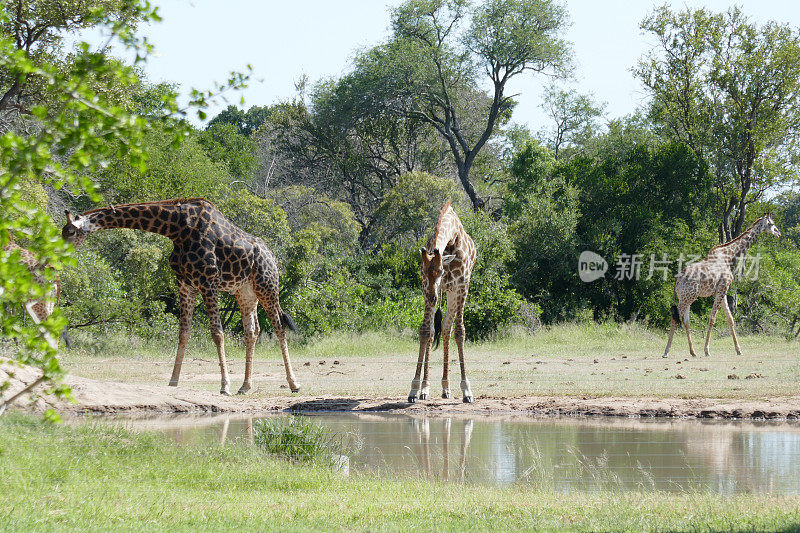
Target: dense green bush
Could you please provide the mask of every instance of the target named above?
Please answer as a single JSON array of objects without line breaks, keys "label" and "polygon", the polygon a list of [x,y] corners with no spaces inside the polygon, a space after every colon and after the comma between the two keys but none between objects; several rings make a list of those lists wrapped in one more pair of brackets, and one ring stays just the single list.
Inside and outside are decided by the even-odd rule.
[{"label": "dense green bush", "polygon": [[488,212],[463,210],[459,214],[465,229],[472,237],[477,249],[477,258],[470,282],[470,289],[464,316],[467,338],[471,340],[484,339],[511,324],[522,301],[515,289],[511,286],[506,266],[513,256],[513,245],[506,226],[501,222],[495,221]]}]

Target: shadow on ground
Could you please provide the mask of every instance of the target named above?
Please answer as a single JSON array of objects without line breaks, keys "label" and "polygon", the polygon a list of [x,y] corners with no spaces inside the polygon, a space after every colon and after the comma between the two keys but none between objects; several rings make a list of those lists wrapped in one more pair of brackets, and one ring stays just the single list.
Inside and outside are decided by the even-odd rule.
[{"label": "shadow on ground", "polygon": [[[379,404],[374,404],[374,399],[365,398],[357,399],[341,398],[325,399],[320,399],[301,401],[290,405],[286,410],[290,412],[326,412],[330,411],[341,412],[349,412],[353,411],[368,412],[384,412],[405,409],[415,404],[404,402],[387,402]],[[362,407],[362,403],[367,404]]]}]

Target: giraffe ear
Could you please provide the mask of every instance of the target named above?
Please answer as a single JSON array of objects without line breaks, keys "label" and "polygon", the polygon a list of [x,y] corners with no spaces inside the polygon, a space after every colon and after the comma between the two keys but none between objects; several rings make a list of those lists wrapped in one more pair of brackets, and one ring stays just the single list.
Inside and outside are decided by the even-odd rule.
[{"label": "giraffe ear", "polygon": [[441,254],[440,250],[438,248],[434,248],[433,253],[432,255],[436,256],[440,256]]},{"label": "giraffe ear", "polygon": [[72,224],[73,223],[73,219],[71,214],[69,210],[65,210],[66,218],[68,224]]},{"label": "giraffe ear", "polygon": [[444,265],[448,265],[449,264],[456,258],[456,254],[450,254],[444,256],[442,261]]}]

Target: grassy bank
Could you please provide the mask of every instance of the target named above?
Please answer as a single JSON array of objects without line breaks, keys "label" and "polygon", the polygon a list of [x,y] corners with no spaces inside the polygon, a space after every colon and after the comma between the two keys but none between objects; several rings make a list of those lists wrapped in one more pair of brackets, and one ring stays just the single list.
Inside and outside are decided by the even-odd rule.
[{"label": "grassy bank", "polygon": [[[584,323],[561,325],[544,329],[533,335],[519,333],[496,341],[466,344],[466,365],[477,396],[508,397],[529,395],[655,397],[756,399],[796,396],[800,390],[800,361],[797,357],[799,341],[764,335],[744,335],[741,340],[744,356],[736,357],[730,335],[714,334],[709,357],[690,358],[685,337],[677,334],[670,358],[662,359],[667,333],[637,325]],[[304,343],[293,341],[289,350],[304,394],[334,396],[406,397],[417,357],[418,345],[414,335],[366,334],[337,334]],[[120,336],[76,342],[76,349],[64,351],[63,364],[72,374],[98,379],[151,384],[167,384],[172,369],[175,347],[174,338],[148,343]],[[207,332],[196,329],[180,380],[183,385],[218,390],[219,373],[216,353]],[[277,346],[266,335],[256,348],[255,395],[286,395],[283,366]],[[244,371],[243,346],[233,338],[227,343],[233,386],[238,387]],[[440,347],[431,357],[431,392],[438,397],[443,355]],[[457,390],[459,377],[455,344],[451,349],[450,384]],[[702,333],[696,330],[693,339],[702,354]]]},{"label": "grassy bank", "polygon": [[560,494],[529,487],[502,489],[372,477],[343,478],[322,468],[298,467],[267,457],[254,448],[226,447],[178,447],[152,434],[137,434],[97,425],[71,427],[46,425],[33,418],[15,414],[0,419],[0,530],[231,530],[235,529],[304,530],[505,530],[530,529],[623,530],[800,530],[800,498],[747,495],[723,497],[702,494],[632,493],[615,492]]}]

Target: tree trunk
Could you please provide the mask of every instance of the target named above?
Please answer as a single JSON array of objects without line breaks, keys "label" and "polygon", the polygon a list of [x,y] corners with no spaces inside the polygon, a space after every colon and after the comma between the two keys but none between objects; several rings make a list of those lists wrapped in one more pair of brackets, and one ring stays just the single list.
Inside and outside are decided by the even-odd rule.
[{"label": "tree trunk", "polygon": [[458,171],[459,179],[471,202],[473,210],[477,212],[485,207],[485,202],[477,193],[469,178],[469,172],[470,168],[466,165],[463,164],[458,166]]}]

